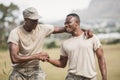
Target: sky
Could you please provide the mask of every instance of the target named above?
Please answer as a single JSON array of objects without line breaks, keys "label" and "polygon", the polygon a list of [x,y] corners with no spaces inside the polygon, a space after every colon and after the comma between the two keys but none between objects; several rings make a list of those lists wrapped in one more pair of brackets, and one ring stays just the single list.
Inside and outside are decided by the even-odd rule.
[{"label": "sky", "polygon": [[66,15],[70,13],[73,9],[82,9],[80,10],[88,8],[89,4],[91,0],[0,0],[0,3],[2,3],[7,6],[8,5],[12,2],[17,5],[20,9],[20,14],[16,14],[18,15],[20,20],[24,19],[23,18],[22,13],[23,10],[29,7],[34,7],[38,10],[38,14],[39,13],[41,17],[40,20],[43,22],[50,23],[48,22],[53,22],[58,20],[65,19]]}]

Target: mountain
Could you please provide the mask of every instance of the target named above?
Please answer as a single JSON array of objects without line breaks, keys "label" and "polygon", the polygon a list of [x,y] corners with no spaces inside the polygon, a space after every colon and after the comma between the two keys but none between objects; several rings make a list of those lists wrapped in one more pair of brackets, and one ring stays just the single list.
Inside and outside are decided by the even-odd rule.
[{"label": "mountain", "polygon": [[[74,10],[71,12],[77,13],[80,17],[81,20],[84,21],[98,19],[107,19],[105,18],[112,19],[120,19],[120,4],[119,6],[120,0],[91,0],[90,4],[88,8],[83,10]],[[64,21],[65,20],[61,20],[56,22],[52,23],[55,25],[63,25]]]},{"label": "mountain", "polygon": [[120,0],[91,0],[90,4],[88,8],[84,10],[75,10],[71,11],[74,12],[78,14],[79,14],[79,15],[82,20],[95,19],[101,18],[99,19],[104,18],[112,18],[116,19],[120,18],[120,4],[119,6]]}]

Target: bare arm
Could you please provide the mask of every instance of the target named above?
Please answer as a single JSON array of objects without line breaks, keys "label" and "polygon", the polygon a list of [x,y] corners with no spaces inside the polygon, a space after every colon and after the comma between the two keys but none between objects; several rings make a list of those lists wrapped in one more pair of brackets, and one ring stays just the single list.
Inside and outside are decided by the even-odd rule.
[{"label": "bare arm", "polygon": [[55,26],[53,34],[66,32],[65,27],[57,27]]},{"label": "bare arm", "polygon": [[[55,27],[54,30],[53,34],[66,32],[66,31],[65,27]],[[93,35],[92,31],[90,30],[82,29],[85,34],[87,37],[87,38],[91,38]]]},{"label": "bare arm", "polygon": [[48,62],[57,67],[65,68],[64,67],[66,66],[68,58],[65,56],[60,56],[60,59],[56,60],[58,59],[54,60],[52,59],[48,59]]},{"label": "bare arm", "polygon": [[47,54],[39,54],[41,53],[31,55],[29,56],[23,56],[19,55],[19,46],[13,43],[9,43],[9,48],[10,56],[12,63],[21,63],[26,62],[32,60],[37,59],[41,60],[42,57],[47,56]]},{"label": "bare arm", "polygon": [[102,80],[107,80],[107,71],[106,64],[103,52],[103,49],[101,47],[96,50],[96,54],[98,59],[99,67],[101,72],[102,78]]}]

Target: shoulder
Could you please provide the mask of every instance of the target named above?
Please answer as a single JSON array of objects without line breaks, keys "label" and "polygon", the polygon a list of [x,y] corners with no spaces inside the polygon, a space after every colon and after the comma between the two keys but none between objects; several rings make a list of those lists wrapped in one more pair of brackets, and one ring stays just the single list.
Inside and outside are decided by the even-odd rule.
[{"label": "shoulder", "polygon": [[47,24],[38,24],[39,27],[44,28],[55,27],[53,25]]},{"label": "shoulder", "polygon": [[97,35],[95,34],[94,33],[92,38],[95,39],[99,39]]},{"label": "shoulder", "polygon": [[53,30],[54,30],[54,26],[49,24],[39,24],[37,25],[39,30],[41,31],[42,30],[49,31],[50,29],[50,31]]},{"label": "shoulder", "polygon": [[20,31],[21,30],[21,26],[17,26],[17,27],[11,30],[11,33],[16,33]]},{"label": "shoulder", "polygon": [[95,34],[93,34],[93,36],[87,40],[98,39],[97,35]]},{"label": "shoulder", "polygon": [[100,43],[100,40],[97,35],[94,34],[92,40],[94,43]]},{"label": "shoulder", "polygon": [[47,34],[48,35],[54,31],[54,26],[49,24],[40,24],[38,25],[39,27],[40,32],[41,30],[46,32]]}]

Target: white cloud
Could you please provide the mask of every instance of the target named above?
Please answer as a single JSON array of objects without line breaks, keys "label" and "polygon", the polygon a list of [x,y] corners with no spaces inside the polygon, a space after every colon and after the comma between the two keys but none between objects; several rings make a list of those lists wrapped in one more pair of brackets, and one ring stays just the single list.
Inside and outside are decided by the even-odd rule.
[{"label": "white cloud", "polygon": [[48,21],[53,21],[58,20],[64,18],[65,18],[66,15],[72,11],[70,10],[77,9],[83,9],[88,7],[89,3],[91,0],[1,0],[0,3],[4,3],[5,5],[9,5],[11,1],[12,2],[16,4],[17,4],[20,9],[21,15],[20,17],[22,18],[22,12],[25,8],[30,7],[36,7],[34,8],[38,9],[39,13],[42,17],[42,20],[47,22]]}]

